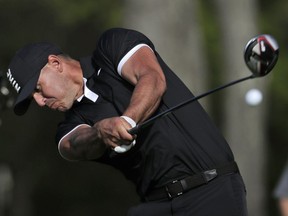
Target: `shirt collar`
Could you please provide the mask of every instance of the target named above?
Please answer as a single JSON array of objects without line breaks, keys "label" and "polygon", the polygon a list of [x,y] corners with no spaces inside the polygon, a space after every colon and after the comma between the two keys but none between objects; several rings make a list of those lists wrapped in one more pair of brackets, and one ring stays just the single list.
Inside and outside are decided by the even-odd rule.
[{"label": "shirt collar", "polygon": [[80,101],[84,98],[82,97],[85,97],[90,100],[94,102],[96,102],[99,96],[88,88],[86,84],[87,83],[87,79],[83,77],[84,89],[84,94],[80,96],[77,100],[78,102],[82,102]]}]

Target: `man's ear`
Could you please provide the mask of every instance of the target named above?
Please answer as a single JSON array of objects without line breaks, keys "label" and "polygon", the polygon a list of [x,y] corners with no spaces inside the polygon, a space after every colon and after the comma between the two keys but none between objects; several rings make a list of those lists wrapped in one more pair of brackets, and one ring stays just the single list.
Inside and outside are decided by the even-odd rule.
[{"label": "man's ear", "polygon": [[64,71],[62,69],[63,65],[62,67],[62,62],[60,58],[58,57],[60,56],[54,55],[49,55],[48,58],[48,65],[49,65],[58,71],[60,72]]}]

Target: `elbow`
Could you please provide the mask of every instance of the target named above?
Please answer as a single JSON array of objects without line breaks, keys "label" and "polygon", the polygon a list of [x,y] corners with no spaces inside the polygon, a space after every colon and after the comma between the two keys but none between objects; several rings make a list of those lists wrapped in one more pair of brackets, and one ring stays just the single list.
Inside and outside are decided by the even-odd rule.
[{"label": "elbow", "polygon": [[95,144],[93,141],[92,143],[88,142],[82,145],[78,143],[77,144],[69,141],[65,141],[67,142],[60,142],[59,146],[58,147],[58,151],[62,158],[69,161],[85,161],[94,160],[99,158],[103,155],[106,150],[106,145],[102,144]]},{"label": "elbow", "polygon": [[69,133],[60,140],[58,146],[58,151],[62,158],[63,158],[70,161],[78,161],[93,160],[98,158],[102,156],[104,153],[106,149],[106,145],[98,140],[97,135],[96,133],[95,135],[95,130],[90,127],[91,126],[84,125],[80,125],[70,133]]},{"label": "elbow", "polygon": [[71,153],[71,146],[69,142],[59,142],[58,147],[58,152],[62,158],[68,161],[79,161],[79,158],[78,158],[74,155]]}]

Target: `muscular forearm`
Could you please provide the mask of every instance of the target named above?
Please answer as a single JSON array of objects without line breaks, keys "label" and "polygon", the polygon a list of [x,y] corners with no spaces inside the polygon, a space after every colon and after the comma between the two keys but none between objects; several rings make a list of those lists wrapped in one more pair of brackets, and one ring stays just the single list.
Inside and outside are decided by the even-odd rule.
[{"label": "muscular forearm", "polygon": [[153,114],[157,108],[166,89],[166,84],[165,77],[161,68],[153,51],[149,48],[143,47],[134,54],[124,65],[122,69],[122,75],[124,79],[125,79],[135,86],[130,103],[128,107],[123,114],[124,115],[128,116],[138,123],[145,120]]},{"label": "muscular forearm", "polygon": [[145,120],[151,116],[155,111],[158,107],[162,98],[163,95],[166,89],[165,81],[164,79],[160,79],[157,74],[150,73],[140,78],[136,85],[129,105],[127,109],[125,110],[124,115],[126,115],[130,117],[135,121],[138,123]]}]

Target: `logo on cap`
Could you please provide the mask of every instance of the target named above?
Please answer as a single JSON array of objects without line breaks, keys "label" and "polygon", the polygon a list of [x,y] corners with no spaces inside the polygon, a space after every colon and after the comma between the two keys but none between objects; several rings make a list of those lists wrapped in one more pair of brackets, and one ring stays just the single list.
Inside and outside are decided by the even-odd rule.
[{"label": "logo on cap", "polygon": [[14,77],[13,77],[10,69],[8,69],[7,76],[8,79],[11,84],[15,89],[17,92],[18,94],[19,92],[21,88],[21,87],[17,82]]}]

